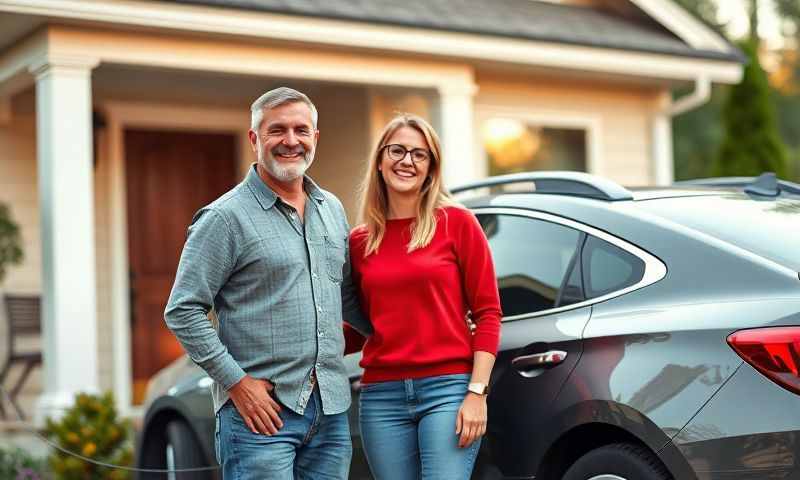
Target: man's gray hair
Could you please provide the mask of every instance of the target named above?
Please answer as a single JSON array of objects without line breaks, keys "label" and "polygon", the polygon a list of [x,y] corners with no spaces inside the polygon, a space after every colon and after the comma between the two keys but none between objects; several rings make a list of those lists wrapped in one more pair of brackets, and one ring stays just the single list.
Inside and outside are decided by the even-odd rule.
[{"label": "man's gray hair", "polygon": [[287,103],[300,102],[304,103],[311,109],[313,129],[317,129],[318,113],[316,107],[306,95],[296,90],[286,87],[279,87],[265,93],[254,102],[251,106],[251,129],[256,132],[262,123],[265,110],[273,109]]}]

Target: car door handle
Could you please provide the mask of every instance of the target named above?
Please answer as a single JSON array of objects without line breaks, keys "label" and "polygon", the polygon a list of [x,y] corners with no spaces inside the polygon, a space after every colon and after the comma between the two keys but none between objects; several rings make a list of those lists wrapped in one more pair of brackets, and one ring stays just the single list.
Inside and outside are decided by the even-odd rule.
[{"label": "car door handle", "polygon": [[541,353],[519,356],[512,359],[512,365],[518,372],[524,376],[534,370],[559,364],[564,361],[567,356],[567,352],[556,350],[553,350]]}]

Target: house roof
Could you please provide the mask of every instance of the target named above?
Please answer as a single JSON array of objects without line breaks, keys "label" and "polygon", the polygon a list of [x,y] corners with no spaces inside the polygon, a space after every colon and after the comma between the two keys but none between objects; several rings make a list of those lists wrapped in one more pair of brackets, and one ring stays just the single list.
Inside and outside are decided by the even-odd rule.
[{"label": "house roof", "polygon": [[175,3],[213,6],[294,15],[372,23],[437,30],[543,41],[713,59],[741,61],[742,55],[734,48],[727,52],[698,49],[692,47],[655,21],[635,20],[602,9],[527,0],[391,0],[166,0]]}]

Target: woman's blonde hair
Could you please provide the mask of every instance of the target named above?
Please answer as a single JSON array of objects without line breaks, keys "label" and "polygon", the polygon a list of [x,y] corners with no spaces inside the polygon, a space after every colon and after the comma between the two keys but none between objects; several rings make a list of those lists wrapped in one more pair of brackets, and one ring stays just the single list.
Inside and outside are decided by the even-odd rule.
[{"label": "woman's blonde hair", "polygon": [[384,237],[388,210],[388,200],[387,187],[379,169],[383,152],[383,148],[390,137],[401,128],[406,127],[413,128],[423,135],[432,154],[427,177],[423,183],[417,208],[416,219],[412,227],[412,235],[408,247],[408,252],[425,247],[431,242],[436,230],[436,211],[443,206],[457,206],[442,183],[442,161],[440,140],[432,126],[421,117],[410,114],[400,114],[390,121],[385,127],[368,162],[367,170],[361,188],[361,220],[365,223],[367,231],[365,254],[367,256],[377,251]]}]

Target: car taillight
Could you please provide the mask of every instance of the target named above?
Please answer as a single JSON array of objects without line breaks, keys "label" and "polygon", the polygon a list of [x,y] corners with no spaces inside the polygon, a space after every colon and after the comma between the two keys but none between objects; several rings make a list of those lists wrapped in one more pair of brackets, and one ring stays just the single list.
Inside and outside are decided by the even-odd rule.
[{"label": "car taillight", "polygon": [[737,331],[726,339],[733,349],[746,361],[763,374],[782,387],[797,394],[800,394],[800,327],[771,327]]}]

